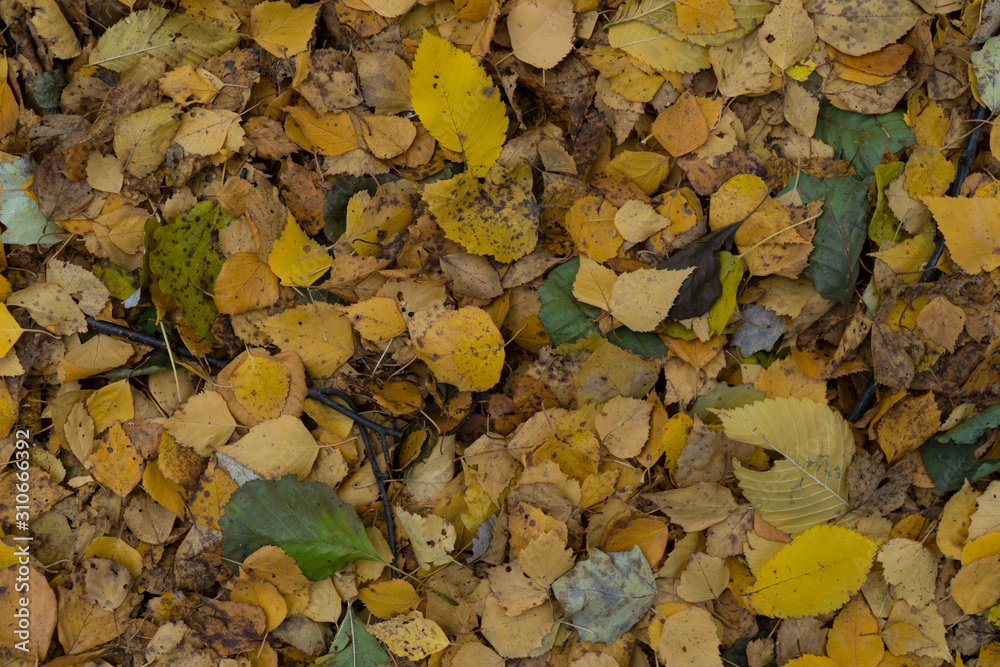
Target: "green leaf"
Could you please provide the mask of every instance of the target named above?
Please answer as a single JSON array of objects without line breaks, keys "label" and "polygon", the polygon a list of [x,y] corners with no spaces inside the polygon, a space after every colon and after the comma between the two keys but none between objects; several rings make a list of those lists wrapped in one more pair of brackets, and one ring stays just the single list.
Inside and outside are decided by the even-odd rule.
[{"label": "green leaf", "polygon": [[579,267],[579,259],[575,258],[552,269],[543,284],[539,287],[538,294],[541,304],[539,319],[554,347],[575,341],[590,334],[600,335],[600,330],[595,323],[600,316],[601,310],[577,301],[573,295],[573,286]]},{"label": "green leaf", "polygon": [[991,116],[996,114],[1000,106],[1000,37],[994,36],[985,41],[981,49],[971,55],[972,70],[976,78],[976,87],[983,104],[991,112]]},{"label": "green leaf", "polygon": [[552,583],[554,595],[563,604],[565,616],[578,628],[581,640],[598,641],[610,644],[625,633],[651,608],[657,589],[651,568],[639,547],[635,546],[630,552],[616,552],[609,554],[591,547],[589,560],[579,562],[566,574]]},{"label": "green leaf", "polygon": [[620,327],[608,332],[605,338],[610,342],[620,348],[634,353],[648,359],[662,358],[668,355],[669,351],[655,333],[649,332],[636,332],[625,327]]},{"label": "green leaf", "polygon": [[200,337],[208,337],[218,312],[213,298],[214,284],[225,258],[219,246],[219,233],[232,220],[215,201],[204,201],[199,203],[187,213],[179,216],[174,223],[155,229],[154,236],[156,246],[150,255],[150,266],[153,272],[159,276],[160,289],[176,298],[187,322]]},{"label": "green leaf", "polygon": [[885,188],[903,172],[905,164],[900,161],[897,161],[875,167],[875,178],[877,190],[877,201],[875,210],[868,227],[868,237],[880,247],[886,240],[894,242],[902,240],[900,232],[900,223],[888,205],[888,199],[885,194]]},{"label": "green leaf", "polygon": [[239,43],[240,37],[238,33],[192,15],[169,15],[166,9],[156,7],[132,13],[116,23],[102,35],[90,57],[89,65],[99,65],[117,72],[123,72],[131,68],[142,55],[152,55],[174,66],[185,64],[197,67],[206,59],[232,49]]},{"label": "green leaf", "polygon": [[[817,291],[825,298],[843,304],[849,303],[852,297],[859,272],[859,258],[866,239],[868,211],[867,192],[872,178],[857,179],[849,176],[822,180],[826,198],[821,215],[817,221],[817,230],[813,240],[814,248],[809,257],[809,265],[805,272]],[[811,178],[803,176],[800,180]]]},{"label": "green leaf", "polygon": [[852,163],[857,174],[862,177],[874,176],[874,168],[881,163],[883,154],[886,150],[895,154],[916,143],[916,137],[906,124],[903,112],[897,111],[877,116],[860,114],[835,108],[826,104],[820,109],[814,137],[833,147],[836,157],[845,159]]},{"label": "green leaf", "polygon": [[12,162],[0,163],[0,220],[6,228],[0,236],[0,242],[17,245],[32,246],[37,244],[46,249],[59,242],[59,238],[55,235],[58,230],[56,225],[48,221],[39,209],[37,201],[27,193],[32,176],[32,167],[26,159],[22,157]]},{"label": "green leaf", "polygon": [[1000,404],[995,404],[943,434],[928,441],[920,450],[922,460],[939,494],[960,489],[966,480],[975,482],[987,475],[1000,469],[1000,459],[977,460],[974,452],[987,441],[988,431],[1000,425]]},{"label": "green leaf", "polygon": [[367,630],[364,623],[358,620],[350,606],[348,606],[346,617],[340,624],[336,635],[332,643],[328,654],[317,659],[314,665],[318,667],[374,667],[381,664],[391,662],[390,658],[376,639]]},{"label": "green leaf", "polygon": [[722,293],[709,310],[708,321],[711,335],[717,335],[723,333],[731,317],[735,311],[737,299],[737,291],[744,273],[744,263],[742,257],[734,255],[726,251],[720,251],[718,255],[720,262],[719,278],[722,288]]},{"label": "green leaf", "polygon": [[237,489],[226,504],[220,524],[223,533],[222,548],[225,557],[239,563],[262,546],[273,545],[280,547],[294,559],[308,579],[316,581],[327,577],[357,560],[368,560],[383,562],[368,537],[354,508],[343,502],[329,486],[318,482],[298,482],[294,475],[287,475],[276,481],[260,479],[249,481]]},{"label": "green leaf", "polygon": [[[600,337],[600,330],[596,323],[601,315],[601,310],[578,301],[573,295],[573,286],[579,267],[579,259],[575,258],[554,268],[540,287],[538,293],[541,304],[539,319],[545,329],[553,347],[574,342],[589,335]],[[618,347],[649,359],[664,357],[669,353],[656,334],[647,332],[639,333],[624,327],[618,327],[604,337]]]}]

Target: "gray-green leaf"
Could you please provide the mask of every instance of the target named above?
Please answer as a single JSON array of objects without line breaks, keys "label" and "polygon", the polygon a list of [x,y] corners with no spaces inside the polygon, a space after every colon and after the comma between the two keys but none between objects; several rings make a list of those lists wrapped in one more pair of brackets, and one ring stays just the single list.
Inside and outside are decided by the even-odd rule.
[{"label": "gray-green leaf", "polygon": [[554,594],[564,607],[565,616],[578,628],[582,640],[610,644],[636,624],[652,605],[657,590],[652,569],[637,545],[629,552],[616,552],[607,554],[595,548],[591,549],[589,560],[579,562],[567,573],[552,584]]}]

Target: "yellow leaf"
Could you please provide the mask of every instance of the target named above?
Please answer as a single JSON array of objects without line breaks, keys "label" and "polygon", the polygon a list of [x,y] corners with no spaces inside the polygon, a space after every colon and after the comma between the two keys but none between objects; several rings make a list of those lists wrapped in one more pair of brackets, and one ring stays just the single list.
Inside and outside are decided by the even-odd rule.
[{"label": "yellow leaf", "polygon": [[767,369],[763,370],[754,383],[755,388],[765,393],[767,398],[807,398],[818,403],[826,403],[826,397],[827,383],[820,380],[814,380],[804,373],[792,357],[773,362]]},{"label": "yellow leaf", "polygon": [[[631,151],[623,151],[612,159],[608,166],[609,168],[624,174],[634,182],[648,195],[654,194],[668,174],[673,163],[669,156],[650,151],[643,152]],[[669,193],[664,196],[668,199],[673,196]],[[661,214],[667,215],[661,209]]]},{"label": "yellow leaf", "polygon": [[964,546],[961,556],[962,565],[966,565],[983,558],[989,558],[1000,554],[1000,532],[994,532],[971,540]]},{"label": "yellow leaf", "polygon": [[84,560],[91,557],[112,559],[127,570],[134,577],[138,577],[142,571],[142,557],[138,551],[118,537],[102,536],[93,538],[80,558]]},{"label": "yellow leaf", "polygon": [[715,623],[711,613],[699,607],[692,606],[669,615],[663,622],[663,626],[656,649],[658,657],[667,665],[674,667],[723,667],[719,646],[720,642]]},{"label": "yellow leaf", "polygon": [[641,269],[620,275],[612,286],[610,302],[610,312],[613,317],[631,330],[641,332],[653,331],[667,315],[679,293],[681,286],[695,268],[691,267],[683,270],[667,270]]},{"label": "yellow leaf", "polygon": [[785,70],[810,54],[816,39],[816,33],[813,22],[799,0],[783,0],[765,17],[757,35],[760,46],[779,69]]},{"label": "yellow leaf", "polygon": [[300,416],[306,393],[304,370],[302,363],[294,352],[283,352],[273,357],[262,350],[249,349],[242,353],[220,372],[218,378],[219,392],[226,400],[234,417],[245,426],[253,426],[268,419],[273,419],[283,414]]},{"label": "yellow leaf", "polygon": [[355,129],[347,112],[332,112],[318,116],[311,108],[298,106],[284,108],[288,115],[285,124],[285,130],[289,137],[305,150],[333,157],[347,153],[360,147]]},{"label": "yellow leaf", "polygon": [[268,258],[268,264],[283,286],[308,286],[316,282],[332,265],[332,257],[323,247],[315,243],[301,228],[290,211],[287,215],[286,224],[281,236],[274,244]]},{"label": "yellow leaf", "polygon": [[405,531],[418,562],[421,568],[426,568],[436,565],[442,565],[452,561],[450,554],[454,548],[456,536],[455,527],[447,520],[439,516],[431,514],[425,517],[418,514],[412,513],[397,507],[395,514],[397,519]]},{"label": "yellow leaf", "polygon": [[241,252],[229,257],[222,266],[215,283],[213,296],[219,312],[230,315],[267,308],[277,301],[279,293],[279,280],[265,261],[255,252]]},{"label": "yellow leaf", "polygon": [[192,522],[216,530],[220,530],[219,521],[224,512],[224,508],[229,499],[238,487],[235,481],[223,470],[217,466],[213,457],[190,495],[188,506]]},{"label": "yellow leaf", "polygon": [[141,178],[147,176],[157,169],[165,158],[167,148],[173,140],[180,122],[176,116],[177,108],[174,104],[165,103],[144,109],[123,118],[116,123],[113,144],[115,153],[126,171],[134,176]]},{"label": "yellow leaf", "polygon": [[22,332],[21,327],[9,312],[5,304],[0,304],[0,356],[6,355],[12,348],[19,338]]},{"label": "yellow leaf", "polygon": [[379,582],[359,591],[359,598],[372,614],[378,618],[385,620],[397,615],[406,613],[416,609],[423,599],[408,581],[401,579]]},{"label": "yellow leaf", "polygon": [[185,507],[187,494],[181,486],[164,476],[155,459],[150,461],[144,470],[142,480],[143,488],[153,500],[179,518],[183,519],[186,512]]},{"label": "yellow leaf", "polygon": [[856,532],[837,526],[814,526],[797,537],[763,565],[755,583],[749,592],[751,603],[758,612],[775,618],[797,618],[828,613],[841,607],[861,588],[871,568],[878,544]]},{"label": "yellow leaf", "polygon": [[85,331],[87,326],[84,314],[69,294],[57,284],[46,282],[37,282],[10,295],[7,300],[7,306],[20,306],[28,310],[35,322],[52,332],[62,335],[68,335]]},{"label": "yellow leaf", "polygon": [[180,445],[165,429],[161,434],[157,462],[160,470],[166,478],[188,489],[192,488],[204,471],[205,465],[205,459],[197,454],[190,448]]},{"label": "yellow leaf", "polygon": [[364,339],[372,341],[379,344],[387,342],[397,336],[406,332],[406,324],[400,312],[398,302],[394,299],[387,297],[374,297],[352,305],[341,307],[354,327]]},{"label": "yellow leaf", "polygon": [[412,104],[422,124],[443,147],[463,155],[470,175],[476,177],[484,176],[499,156],[505,139],[508,124],[505,107],[499,92],[486,72],[471,55],[460,50],[443,39],[425,31],[414,59],[410,84]]},{"label": "yellow leaf", "polygon": [[306,50],[316,24],[320,6],[316,4],[305,4],[295,8],[283,1],[269,1],[255,5],[250,14],[250,30],[252,38],[263,48],[277,58],[289,58]]},{"label": "yellow leaf", "polygon": [[207,104],[217,95],[218,89],[215,82],[207,76],[213,76],[205,70],[197,70],[188,63],[175,68],[160,78],[159,83],[159,88],[162,93],[172,99],[174,103],[183,106],[193,103]]},{"label": "yellow leaf", "polygon": [[670,221],[661,215],[650,205],[636,200],[629,200],[619,209],[615,216],[615,224],[624,239],[632,243],[641,243],[655,233],[661,231],[669,225]]},{"label": "yellow leaf", "polygon": [[586,255],[581,255],[578,271],[574,281],[573,290],[573,295],[577,300],[610,312],[611,289],[618,276],[612,270],[596,262]]},{"label": "yellow leaf", "polygon": [[[612,552],[631,551],[637,545],[648,562],[655,566],[663,558],[669,538],[669,531],[667,522],[653,517],[640,515],[633,519],[619,529],[611,530],[601,544],[601,549],[608,553]],[[584,481],[584,488],[590,480],[601,477],[595,474]],[[607,494],[600,499],[607,499]]]},{"label": "yellow leaf", "polygon": [[434,308],[419,311],[413,315],[410,324],[410,331],[415,354],[426,363],[439,381],[454,385],[461,391],[484,391],[490,389],[499,381],[505,356],[502,336],[490,317],[480,309],[471,306],[452,311]]},{"label": "yellow leaf", "polygon": [[317,378],[332,376],[341,365],[351,358],[354,352],[354,338],[350,323],[344,315],[331,304],[317,302],[312,304],[300,306],[269,317],[263,322],[263,327],[274,344],[284,351],[292,351],[298,354],[310,376]]},{"label": "yellow leaf", "polygon": [[419,195],[417,187],[411,182],[403,180],[383,185],[373,197],[363,190],[355,194],[348,202],[345,231],[336,244],[335,251],[338,255],[352,251],[360,256],[375,257],[380,255],[383,249],[382,242],[391,239],[395,234],[403,232],[413,220],[416,202]]},{"label": "yellow leaf", "polygon": [[615,456],[621,458],[631,458],[637,456],[648,438],[650,430],[650,417],[653,406],[651,402],[620,396],[611,399],[603,406],[602,411],[595,419],[595,427],[603,445]]},{"label": "yellow leaf", "polygon": [[885,646],[879,635],[879,629],[877,620],[864,599],[856,595],[837,615],[827,638],[827,654],[841,667],[877,667],[885,651]]},{"label": "yellow leaf", "polygon": [[937,659],[926,661],[932,664],[950,660],[949,648],[946,641],[944,621],[939,612],[936,605],[932,604],[916,610],[904,601],[895,601],[882,629],[881,635],[891,655],[902,656],[913,653],[918,656]]},{"label": "yellow leaf", "polygon": [[734,460],[734,470],[745,496],[768,522],[794,536],[811,527],[839,516],[847,510],[847,472],[855,447],[850,425],[828,406],[805,399],[782,398],[765,400],[720,413],[725,432],[729,438],[779,452],[786,458],[776,461],[769,471],[750,470]]},{"label": "yellow leaf", "polygon": [[679,597],[688,602],[697,603],[716,599],[728,586],[730,579],[730,572],[723,559],[703,553],[695,553],[690,556],[686,567],[682,573],[676,590]]},{"label": "yellow leaf", "polygon": [[90,460],[91,469],[95,479],[103,486],[123,498],[138,484],[142,477],[144,462],[131,441],[125,433],[120,424],[115,423],[109,431],[105,440],[99,444]]},{"label": "yellow leaf", "polygon": [[685,33],[693,35],[703,35],[714,34],[740,28],[740,24],[736,21],[733,6],[726,0],[689,0],[683,3],[676,3],[677,21],[679,29]]},{"label": "yellow leaf", "polygon": [[682,412],[670,417],[659,402],[654,408],[651,421],[651,436],[639,458],[640,463],[645,467],[650,468],[663,454],[665,458],[664,464],[671,475],[676,474],[678,465],[678,459],[687,442],[687,437],[694,421],[687,415]]},{"label": "yellow leaf", "polygon": [[730,490],[717,484],[708,482],[700,482],[686,487],[650,494],[648,499],[657,504],[658,508],[668,516],[672,523],[679,525],[689,533],[704,530],[722,521],[733,513],[737,505]]},{"label": "yellow leaf", "polygon": [[876,426],[877,440],[889,463],[895,463],[909,452],[919,447],[936,433],[941,425],[941,413],[937,406],[933,393],[929,391],[921,396],[908,396],[892,406],[879,420]]},{"label": "yellow leaf", "polygon": [[945,557],[958,560],[962,558],[962,550],[967,541],[971,515],[975,511],[980,493],[974,490],[966,479],[962,488],[951,497],[946,504],[942,513],[936,536],[937,546]]},{"label": "yellow leaf", "polygon": [[579,250],[585,253],[595,261],[600,263],[617,256],[622,246],[622,238],[618,233],[615,222],[618,209],[603,197],[589,195],[576,200],[567,212],[564,224]]},{"label": "yellow leaf", "polygon": [[945,194],[957,174],[955,165],[944,156],[942,152],[932,147],[916,145],[904,169],[904,186],[912,198],[919,199],[923,196],[941,196]]},{"label": "yellow leaf", "polygon": [[889,539],[881,548],[878,555],[886,582],[892,585],[893,599],[902,599],[914,607],[923,607],[934,599],[934,592],[938,571],[937,557],[918,541],[902,538]]},{"label": "yellow leaf", "polygon": [[195,108],[184,113],[176,130],[174,141],[183,148],[186,154],[210,156],[222,150],[226,143],[227,136],[233,123],[239,119],[239,115],[229,110],[213,110],[201,108]]},{"label": "yellow leaf", "polygon": [[500,262],[510,262],[525,256],[536,247],[539,216],[532,192],[531,168],[522,162],[508,172],[498,165],[492,168],[483,183],[468,172],[425,186],[423,197],[438,224],[444,231],[446,237],[459,243],[470,252],[482,255],[492,255]]},{"label": "yellow leaf", "polygon": [[573,2],[569,0],[525,0],[517,4],[510,11],[507,18],[507,26],[514,56],[521,61],[542,69],[550,69],[560,62],[572,49],[575,36]]},{"label": "yellow leaf", "polygon": [[164,422],[165,430],[181,444],[192,449],[201,456],[207,457],[216,449],[226,443],[235,430],[236,424],[223,397],[215,391],[206,391],[195,395],[188,399],[183,406]]},{"label": "yellow leaf", "polygon": [[311,469],[318,453],[318,444],[300,419],[287,415],[282,415],[277,418],[263,422],[251,428],[249,432],[234,444],[221,447],[218,451],[235,459],[259,475],[268,479],[278,479],[287,474],[296,474],[301,481]]},{"label": "yellow leaf", "polygon": [[5,385],[0,388],[0,437],[7,437],[17,422],[19,413],[19,407],[18,403]]},{"label": "yellow leaf", "polygon": [[408,614],[370,626],[368,630],[394,654],[415,661],[420,660],[451,645],[447,636],[438,624],[423,617],[419,611],[413,611]]},{"label": "yellow leaf", "polygon": [[99,434],[116,422],[124,423],[130,420],[135,416],[133,398],[128,380],[121,380],[107,385],[94,392],[88,399],[86,404],[95,425],[95,433]]},{"label": "yellow leaf", "polygon": [[[608,34],[610,45],[613,49],[620,49],[653,69],[669,72],[694,73],[706,68],[710,65],[707,49],[660,32],[654,27],[641,20],[631,20],[611,26]],[[649,15],[656,7],[665,4],[657,0],[642,0],[635,9],[636,15]],[[656,13],[666,13],[661,10]]]},{"label": "yellow leaf", "polygon": [[241,579],[237,580],[230,594],[230,601],[250,604],[260,608],[264,611],[266,619],[265,629],[269,632],[275,629],[287,617],[288,609],[285,600],[274,585],[269,582],[255,578]]},{"label": "yellow leaf", "polygon": [[558,535],[557,531],[549,531],[531,539],[520,552],[518,559],[525,574],[535,581],[545,586],[549,585],[572,568],[575,561],[573,551],[566,546],[566,541]]},{"label": "yellow leaf", "polygon": [[950,591],[953,599],[965,613],[971,615],[978,614],[993,606],[1000,598],[1000,557],[994,557],[981,559],[963,566],[951,581]]},{"label": "yellow leaf", "polygon": [[922,197],[921,201],[931,210],[940,231],[944,236],[950,257],[965,273],[974,274],[995,269],[1000,266],[1000,199],[977,197],[972,198],[958,197]]},{"label": "yellow leaf", "polygon": [[375,13],[388,18],[394,18],[404,14],[415,4],[415,0],[365,0],[364,4],[371,8]]},{"label": "yellow leaf", "polygon": [[361,119],[364,137],[369,150],[377,157],[383,159],[395,157],[407,150],[415,138],[417,133],[416,126],[408,119],[396,116],[385,116],[373,115]]}]

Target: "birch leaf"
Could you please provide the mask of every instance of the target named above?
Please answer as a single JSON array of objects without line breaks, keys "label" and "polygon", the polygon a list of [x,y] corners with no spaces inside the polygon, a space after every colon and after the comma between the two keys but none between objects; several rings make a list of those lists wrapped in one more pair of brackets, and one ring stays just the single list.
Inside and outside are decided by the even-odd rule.
[{"label": "birch leaf", "polygon": [[778,618],[798,618],[823,614],[839,609],[861,588],[871,568],[878,544],[852,530],[837,526],[815,526],[794,539],[759,569],[760,574],[748,593],[752,605],[759,613]]},{"label": "birch leaf", "polygon": [[472,57],[438,36],[425,31],[414,59],[410,87],[413,107],[423,125],[444,148],[463,154],[470,174],[477,177],[483,177],[499,156],[505,139],[508,125],[505,106],[499,92],[486,72]]},{"label": "birch leaf", "polygon": [[786,458],[776,461],[769,471],[749,470],[734,460],[734,468],[744,495],[769,523],[793,535],[798,535],[807,529],[839,516],[847,510],[847,472],[854,449],[854,441],[849,423],[827,406],[806,399],[780,398],[761,401],[721,413],[720,417],[727,436],[732,439],[753,444],[781,454]]}]

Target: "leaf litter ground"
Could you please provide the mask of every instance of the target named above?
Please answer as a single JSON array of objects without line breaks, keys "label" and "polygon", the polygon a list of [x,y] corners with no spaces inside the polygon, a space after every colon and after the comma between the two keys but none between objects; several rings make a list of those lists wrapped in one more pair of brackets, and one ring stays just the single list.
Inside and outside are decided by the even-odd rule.
[{"label": "leaf litter ground", "polygon": [[0,243],[0,426],[6,471],[0,475],[0,599],[14,614],[0,622],[4,664],[274,664],[374,665],[408,660],[431,665],[876,665],[1000,664],[1000,462],[998,396],[1000,136],[988,121],[1000,108],[1000,13],[995,0],[827,0],[759,2],[369,0],[166,3],[37,0],[0,9],[9,36],[0,85]]}]

